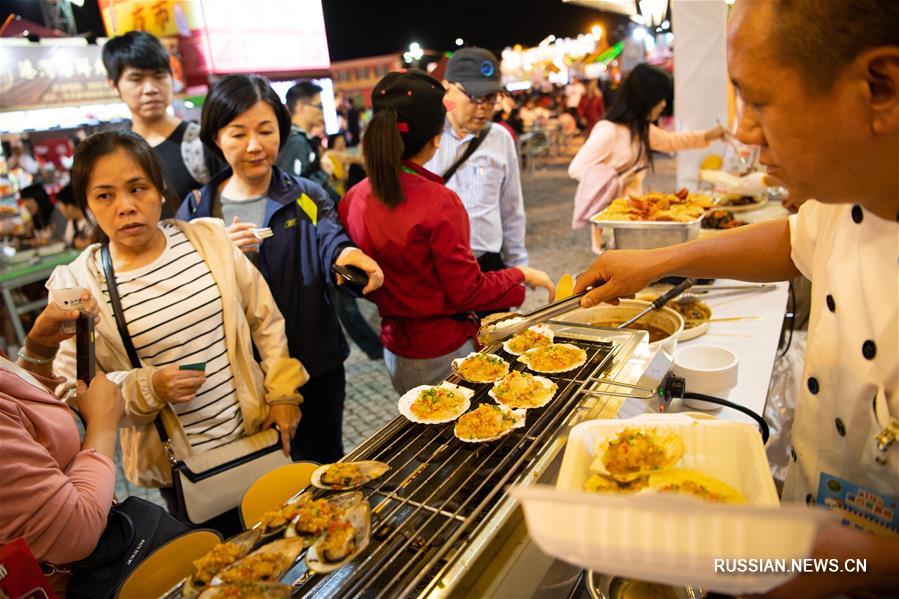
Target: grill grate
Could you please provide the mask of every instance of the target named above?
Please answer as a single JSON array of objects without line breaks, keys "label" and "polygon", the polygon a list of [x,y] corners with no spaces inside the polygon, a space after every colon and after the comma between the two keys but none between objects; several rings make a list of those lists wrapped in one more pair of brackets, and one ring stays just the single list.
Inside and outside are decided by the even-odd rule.
[{"label": "grill grate", "polygon": [[[415,596],[426,594],[440,584],[440,573],[450,560],[476,536],[478,527],[505,496],[505,487],[523,480],[531,466],[583,399],[585,387],[596,382],[599,375],[609,367],[620,346],[610,342],[566,337],[557,333],[556,341],[571,343],[587,351],[588,359],[583,366],[571,372],[545,376],[559,385],[556,397],[544,408],[528,411],[525,426],[494,442],[479,444],[462,443],[453,436],[453,422],[441,425],[418,425],[399,417],[352,453],[347,460],[379,460],[390,464],[392,470],[363,489],[372,508],[372,539],[366,550],[348,565],[326,576],[312,575],[301,560],[284,579],[293,582],[294,596],[322,598],[341,597],[382,597]],[[471,408],[493,401],[487,394],[490,385],[463,384],[476,389]],[[522,370],[525,366],[497,347],[497,354],[510,362],[513,370]],[[450,376],[449,382],[459,382],[458,377]]]}]

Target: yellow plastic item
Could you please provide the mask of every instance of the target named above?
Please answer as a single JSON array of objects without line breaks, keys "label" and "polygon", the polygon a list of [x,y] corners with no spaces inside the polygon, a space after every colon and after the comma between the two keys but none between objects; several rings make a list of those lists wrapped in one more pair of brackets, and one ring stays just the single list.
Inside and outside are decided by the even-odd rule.
[{"label": "yellow plastic item", "polygon": [[157,597],[161,596],[183,579],[193,573],[193,561],[204,555],[215,545],[222,541],[221,536],[215,531],[204,529],[187,533],[170,541],[153,552],[128,576],[117,595],[118,599]]},{"label": "yellow plastic item", "polygon": [[574,284],[575,283],[574,278],[571,274],[565,272],[560,279],[556,287],[556,291],[555,300],[558,301],[568,298],[573,294]]},{"label": "yellow plastic item", "polygon": [[702,161],[700,166],[700,170],[721,170],[723,164],[723,160],[721,156],[716,154],[708,154]]},{"label": "yellow plastic item", "polygon": [[312,474],[319,464],[312,462],[295,462],[275,469],[262,476],[247,490],[242,499],[240,506],[241,518],[245,529],[253,526],[265,512],[276,509],[301,490],[309,485]]}]

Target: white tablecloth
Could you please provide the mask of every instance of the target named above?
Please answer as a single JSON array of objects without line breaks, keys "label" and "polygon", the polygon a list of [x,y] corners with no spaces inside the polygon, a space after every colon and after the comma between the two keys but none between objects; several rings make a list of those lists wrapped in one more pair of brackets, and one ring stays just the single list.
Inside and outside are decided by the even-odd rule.
[{"label": "white tablecloth", "polygon": [[[712,308],[712,319],[734,317],[759,317],[760,319],[719,322],[712,322],[707,333],[695,339],[681,343],[677,347],[695,345],[714,345],[727,348],[736,354],[739,362],[737,387],[733,389],[728,399],[752,410],[758,414],[763,414],[786,307],[788,295],[788,283],[784,282],[771,291],[711,299],[704,302]],[[754,422],[748,416],[727,407],[715,412],[709,412],[718,418]],[[695,410],[676,399],[671,405],[670,412]],[[717,280],[714,285],[741,285],[746,283],[737,281]]]}]

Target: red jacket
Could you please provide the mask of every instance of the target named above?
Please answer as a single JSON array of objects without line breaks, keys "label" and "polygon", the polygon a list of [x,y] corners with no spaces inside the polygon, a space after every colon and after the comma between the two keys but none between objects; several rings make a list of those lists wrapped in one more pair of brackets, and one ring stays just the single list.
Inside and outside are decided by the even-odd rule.
[{"label": "red jacket", "polygon": [[585,128],[585,134],[589,134],[595,124],[602,119],[605,111],[603,96],[601,92],[592,97],[585,94],[582,98],[577,109],[578,116],[584,124]]},{"label": "red jacket", "polygon": [[482,272],[471,250],[468,214],[456,193],[444,186],[442,178],[408,161],[399,179],[406,199],[392,209],[373,197],[368,178],[349,190],[338,208],[341,221],[355,245],[378,262],[384,273],[384,285],[367,297],[378,306],[382,318],[381,341],[393,354],[408,358],[434,358],[453,352],[476,333],[478,324],[465,313],[520,305],[524,301],[523,272],[514,268],[486,273]]}]

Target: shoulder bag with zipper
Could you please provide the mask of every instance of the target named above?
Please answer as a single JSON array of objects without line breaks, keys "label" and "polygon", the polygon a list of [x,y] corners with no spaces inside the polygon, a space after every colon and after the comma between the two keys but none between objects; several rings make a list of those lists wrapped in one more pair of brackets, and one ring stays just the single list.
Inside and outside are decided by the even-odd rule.
[{"label": "shoulder bag with zipper", "polygon": [[[245,492],[261,476],[278,467],[292,462],[281,450],[280,434],[274,429],[261,431],[215,449],[197,455],[175,456],[170,437],[164,426],[160,412],[154,423],[172,468],[173,483],[180,513],[175,515],[192,524],[200,524],[238,506]],[[108,244],[101,247],[101,259],[112,306],[120,336],[133,367],[140,368],[141,364],[128,332],[118,291]]]}]

